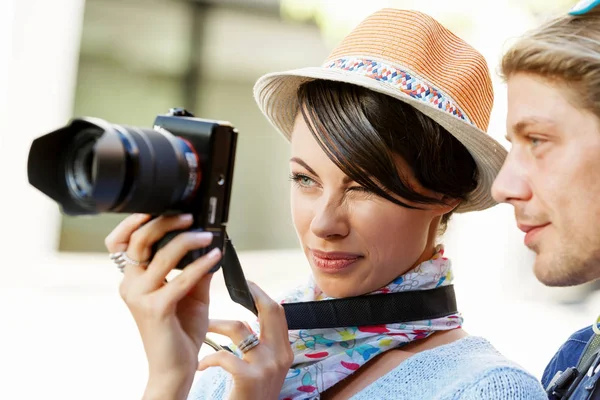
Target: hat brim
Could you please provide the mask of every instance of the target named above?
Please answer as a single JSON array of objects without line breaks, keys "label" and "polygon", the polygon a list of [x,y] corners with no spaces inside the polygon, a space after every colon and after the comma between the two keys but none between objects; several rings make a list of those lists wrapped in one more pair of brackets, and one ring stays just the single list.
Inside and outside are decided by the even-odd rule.
[{"label": "hat brim", "polygon": [[393,97],[412,106],[435,121],[443,127],[465,146],[475,160],[478,170],[478,184],[475,190],[469,194],[468,198],[457,207],[456,212],[461,213],[484,210],[497,204],[491,196],[491,187],[507,155],[507,151],[494,139],[477,127],[457,117],[420,100],[412,98],[390,85],[349,71],[335,70],[319,67],[310,67],[283,72],[267,74],[259,79],[254,86],[254,95],[260,109],[275,127],[289,141],[298,111],[297,94],[299,86],[305,82],[318,79],[350,83]]}]

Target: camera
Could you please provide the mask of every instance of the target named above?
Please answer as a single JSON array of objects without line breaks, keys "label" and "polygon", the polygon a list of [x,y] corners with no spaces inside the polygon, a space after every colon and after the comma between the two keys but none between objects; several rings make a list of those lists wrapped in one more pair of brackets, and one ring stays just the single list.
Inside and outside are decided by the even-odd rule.
[{"label": "camera", "polygon": [[[30,184],[56,201],[66,215],[86,215],[102,213],[147,213],[155,216],[190,212],[193,216],[192,230],[213,232],[213,241],[209,247],[188,253],[176,267],[180,269],[217,246],[225,253],[226,233],[238,131],[226,122],[196,118],[185,109],[173,108],[165,115],[157,115],[152,129],[118,125],[96,118],[75,118],[65,126],[35,139],[31,146],[28,159],[28,176]],[[154,253],[182,231],[174,231],[165,236],[155,246]]]},{"label": "camera", "polygon": [[[152,129],[118,125],[96,118],[75,118],[66,126],[34,139],[28,157],[28,177],[30,184],[57,202],[64,214],[77,216],[104,213],[146,213],[154,216],[187,213],[193,215],[193,225],[187,230],[208,231],[213,234],[213,240],[207,248],[189,251],[174,268],[181,269],[217,246],[223,254],[221,261],[211,272],[222,268],[225,284],[232,300],[256,314],[257,310],[234,247],[226,233],[233,176],[238,132],[229,122],[196,118],[184,108],[172,108],[168,114],[156,116]],[[183,231],[173,231],[164,236],[153,246],[152,256],[178,234]]]}]

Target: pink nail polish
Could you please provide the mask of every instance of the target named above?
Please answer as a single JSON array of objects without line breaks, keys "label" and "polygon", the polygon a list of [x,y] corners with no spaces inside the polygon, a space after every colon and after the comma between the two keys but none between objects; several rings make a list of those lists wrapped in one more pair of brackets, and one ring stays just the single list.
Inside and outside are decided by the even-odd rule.
[{"label": "pink nail polish", "polygon": [[197,239],[202,242],[213,238],[211,237],[213,236],[211,232],[207,232],[205,231],[203,232],[198,232],[195,234]]},{"label": "pink nail polish", "polygon": [[218,258],[220,255],[220,249],[216,248],[213,248],[208,254],[207,252],[207,257],[211,259],[216,258]]}]

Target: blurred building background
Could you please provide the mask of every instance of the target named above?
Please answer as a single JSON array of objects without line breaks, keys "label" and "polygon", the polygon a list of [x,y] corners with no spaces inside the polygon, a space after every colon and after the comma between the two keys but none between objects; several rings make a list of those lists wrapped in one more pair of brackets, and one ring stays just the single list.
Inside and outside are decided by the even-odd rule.
[{"label": "blurred building background", "polygon": [[[229,121],[240,130],[230,217],[229,232],[237,247],[247,276],[274,295],[306,278],[308,270],[297,243],[289,214],[287,144],[271,127],[255,105],[252,95],[253,82],[263,73],[321,64],[333,46],[366,15],[385,6],[419,9],[435,17],[482,52],[490,64],[496,88],[496,103],[489,132],[504,144],[505,89],[494,70],[509,41],[532,26],[571,7],[571,0],[458,0],[454,1],[374,0],[365,3],[346,0],[52,0],[2,0],[0,6],[0,172],[2,179],[0,233],[0,272],[0,399],[55,399],[127,399],[139,397],[146,378],[145,359],[133,321],[116,293],[121,276],[107,260],[102,240],[124,216],[112,215],[72,218],[61,215],[56,205],[27,184],[26,157],[33,138],[64,125],[73,116],[96,116],[115,123],[151,127],[155,116],[175,106],[184,106],[200,117]],[[535,281],[531,272],[532,255],[523,247],[521,233],[514,227],[511,207],[499,206],[485,212],[455,216],[443,241],[455,267],[457,294],[468,332],[489,338],[502,352],[539,376],[550,357],[572,331],[593,322],[599,303],[593,286],[548,290]],[[230,302],[219,276],[215,281],[211,315],[245,319],[249,313]]]}]

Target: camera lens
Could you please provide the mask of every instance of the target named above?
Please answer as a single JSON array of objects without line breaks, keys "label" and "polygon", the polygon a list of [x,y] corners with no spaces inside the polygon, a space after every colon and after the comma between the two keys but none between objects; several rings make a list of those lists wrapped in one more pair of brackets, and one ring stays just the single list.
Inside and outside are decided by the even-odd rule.
[{"label": "camera lens", "polygon": [[36,139],[33,143],[28,157],[28,175],[31,184],[61,204],[64,212],[71,215],[93,214],[105,212],[162,214],[170,210],[179,210],[194,198],[199,190],[201,177],[201,156],[205,156],[208,146],[209,135],[202,136],[193,141],[197,148],[189,141],[162,128],[148,129],[112,124],[96,118],[74,119],[69,125]]},{"label": "camera lens", "polygon": [[95,118],[73,119],[70,124],[34,140],[28,156],[28,176],[31,184],[58,202],[66,214],[73,215],[95,214],[105,212],[162,214],[171,210],[178,211],[186,208],[199,193],[202,174],[201,161],[206,162],[209,154],[211,130],[199,128],[205,126],[195,121],[181,120],[176,127],[180,136],[175,135],[158,125],[153,129],[117,125]]},{"label": "camera lens", "polygon": [[93,197],[92,197],[95,180],[94,157],[94,147],[100,135],[96,132],[92,131],[84,131],[78,137],[75,143],[68,149],[65,162],[67,187],[70,194],[88,207],[93,206]]},{"label": "camera lens", "polygon": [[[200,176],[200,165],[198,156],[190,143],[179,138],[166,131],[111,125],[112,129],[106,130],[93,147],[94,159],[91,176],[93,181],[92,196],[95,202],[96,209],[103,211],[126,212],[162,213],[188,200],[194,196],[198,187]],[[86,151],[82,147],[82,154]]]}]

